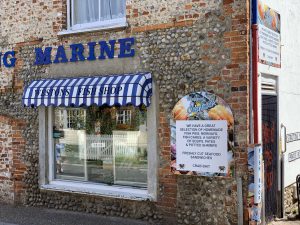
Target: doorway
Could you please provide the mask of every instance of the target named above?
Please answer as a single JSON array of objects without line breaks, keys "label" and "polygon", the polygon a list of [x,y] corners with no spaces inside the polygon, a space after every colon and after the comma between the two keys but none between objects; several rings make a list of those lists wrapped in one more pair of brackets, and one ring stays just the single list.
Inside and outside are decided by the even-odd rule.
[{"label": "doorway", "polygon": [[263,150],[264,168],[265,206],[265,215],[266,221],[271,221],[277,215],[278,211],[278,204],[279,200],[278,195],[278,149],[278,139],[277,141],[278,126],[277,122],[278,118],[278,99],[276,95],[262,95],[262,130]]}]

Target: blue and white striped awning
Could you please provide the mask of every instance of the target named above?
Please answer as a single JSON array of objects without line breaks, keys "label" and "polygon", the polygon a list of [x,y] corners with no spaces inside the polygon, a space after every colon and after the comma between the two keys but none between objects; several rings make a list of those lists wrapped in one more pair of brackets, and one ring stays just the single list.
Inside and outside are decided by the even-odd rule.
[{"label": "blue and white striped awning", "polygon": [[23,105],[32,107],[43,106],[72,106],[76,107],[85,106],[96,105],[100,106],[105,105],[111,106],[116,105],[122,106],[129,105],[139,106],[141,105],[150,106],[150,99],[152,95],[152,79],[150,73],[139,73],[137,74],[111,75],[109,76],[85,77],[75,78],[50,79],[34,80],[25,88],[23,95]]}]

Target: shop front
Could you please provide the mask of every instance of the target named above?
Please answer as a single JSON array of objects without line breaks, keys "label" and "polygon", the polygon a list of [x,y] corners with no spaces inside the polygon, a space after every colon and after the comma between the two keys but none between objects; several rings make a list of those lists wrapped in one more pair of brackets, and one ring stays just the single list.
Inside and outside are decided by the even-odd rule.
[{"label": "shop front", "polygon": [[153,166],[155,159],[153,147],[149,144],[147,132],[154,129],[153,123],[148,122],[152,119],[149,112],[151,103],[152,89],[152,78],[150,73],[140,73],[136,74],[130,74],[90,77],[51,79],[34,80],[25,88],[23,96],[23,106],[28,107],[38,107],[40,121],[39,126],[40,137],[39,141],[40,147],[39,151],[40,167],[40,184],[42,189],[60,189],[66,191],[85,192],[103,195],[121,196],[129,198],[155,199],[155,189],[149,190],[148,183],[156,184],[156,177],[147,177],[155,168],[148,167],[148,157],[151,157]]},{"label": "shop front", "polygon": [[[184,1],[170,0],[166,4],[161,1],[122,1],[118,4],[112,1],[89,1],[85,4],[75,0],[71,1],[46,1],[35,4],[35,10],[28,9],[40,22],[26,24],[26,30],[11,29],[13,17],[4,16],[5,35],[3,54],[7,53],[3,59],[0,100],[0,141],[2,146],[0,157],[0,201],[11,203],[132,218],[151,222],[155,224],[236,224],[247,219],[247,196],[248,190],[247,149],[249,142],[249,82],[248,31],[248,2],[238,5],[230,1]],[[15,3],[9,2],[7,8],[3,9],[7,15]],[[24,20],[17,22],[32,21],[24,15]],[[235,18],[242,18],[237,26]],[[95,4],[100,7],[86,7]]]}]

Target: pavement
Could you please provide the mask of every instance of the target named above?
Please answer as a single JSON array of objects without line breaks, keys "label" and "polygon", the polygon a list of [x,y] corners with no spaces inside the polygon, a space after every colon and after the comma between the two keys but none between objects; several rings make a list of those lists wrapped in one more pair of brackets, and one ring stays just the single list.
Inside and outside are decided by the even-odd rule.
[{"label": "pavement", "polygon": [[[0,204],[0,225],[151,225],[144,221],[135,220],[127,218],[113,217],[104,216],[98,215],[79,212],[75,212],[62,210],[58,210],[45,208],[33,207],[17,206],[4,204]],[[281,219],[268,224],[269,225],[300,225],[300,220],[291,220]]]},{"label": "pavement", "polygon": [[300,225],[300,220],[289,220],[283,219],[281,220],[275,221],[267,225]]},{"label": "pavement", "polygon": [[128,218],[110,217],[92,214],[59,210],[45,208],[31,207],[17,206],[4,204],[0,204],[0,225],[150,225],[144,221],[133,220]]}]

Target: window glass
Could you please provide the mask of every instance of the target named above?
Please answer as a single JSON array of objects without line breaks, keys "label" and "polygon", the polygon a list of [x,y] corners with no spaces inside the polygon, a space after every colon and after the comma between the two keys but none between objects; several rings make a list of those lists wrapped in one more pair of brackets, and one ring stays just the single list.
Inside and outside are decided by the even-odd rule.
[{"label": "window glass", "polygon": [[130,124],[131,122],[131,110],[118,110],[117,115],[116,113],[116,118],[117,124]]},{"label": "window glass", "polygon": [[57,107],[54,111],[54,123],[53,130],[55,162],[55,179],[85,181],[110,184],[115,184],[146,187],[147,183],[147,144],[146,121],[146,107],[139,108],[130,106],[122,107],[99,107],[94,106],[86,108],[69,108]]},{"label": "window glass", "polygon": [[100,4],[101,4],[100,10],[101,20],[107,20],[112,19],[121,18],[125,16],[125,1],[123,0],[100,0]]},{"label": "window glass", "polygon": [[71,3],[71,7],[74,7],[72,11],[74,15],[72,15],[73,19],[73,21],[72,19],[73,25],[80,24],[90,23],[109,20],[121,18],[125,18],[125,0],[73,0],[73,6]]},{"label": "window glass", "polygon": [[73,0],[74,4],[74,21],[73,19],[74,25],[79,24],[95,22],[99,20],[99,0]]}]

